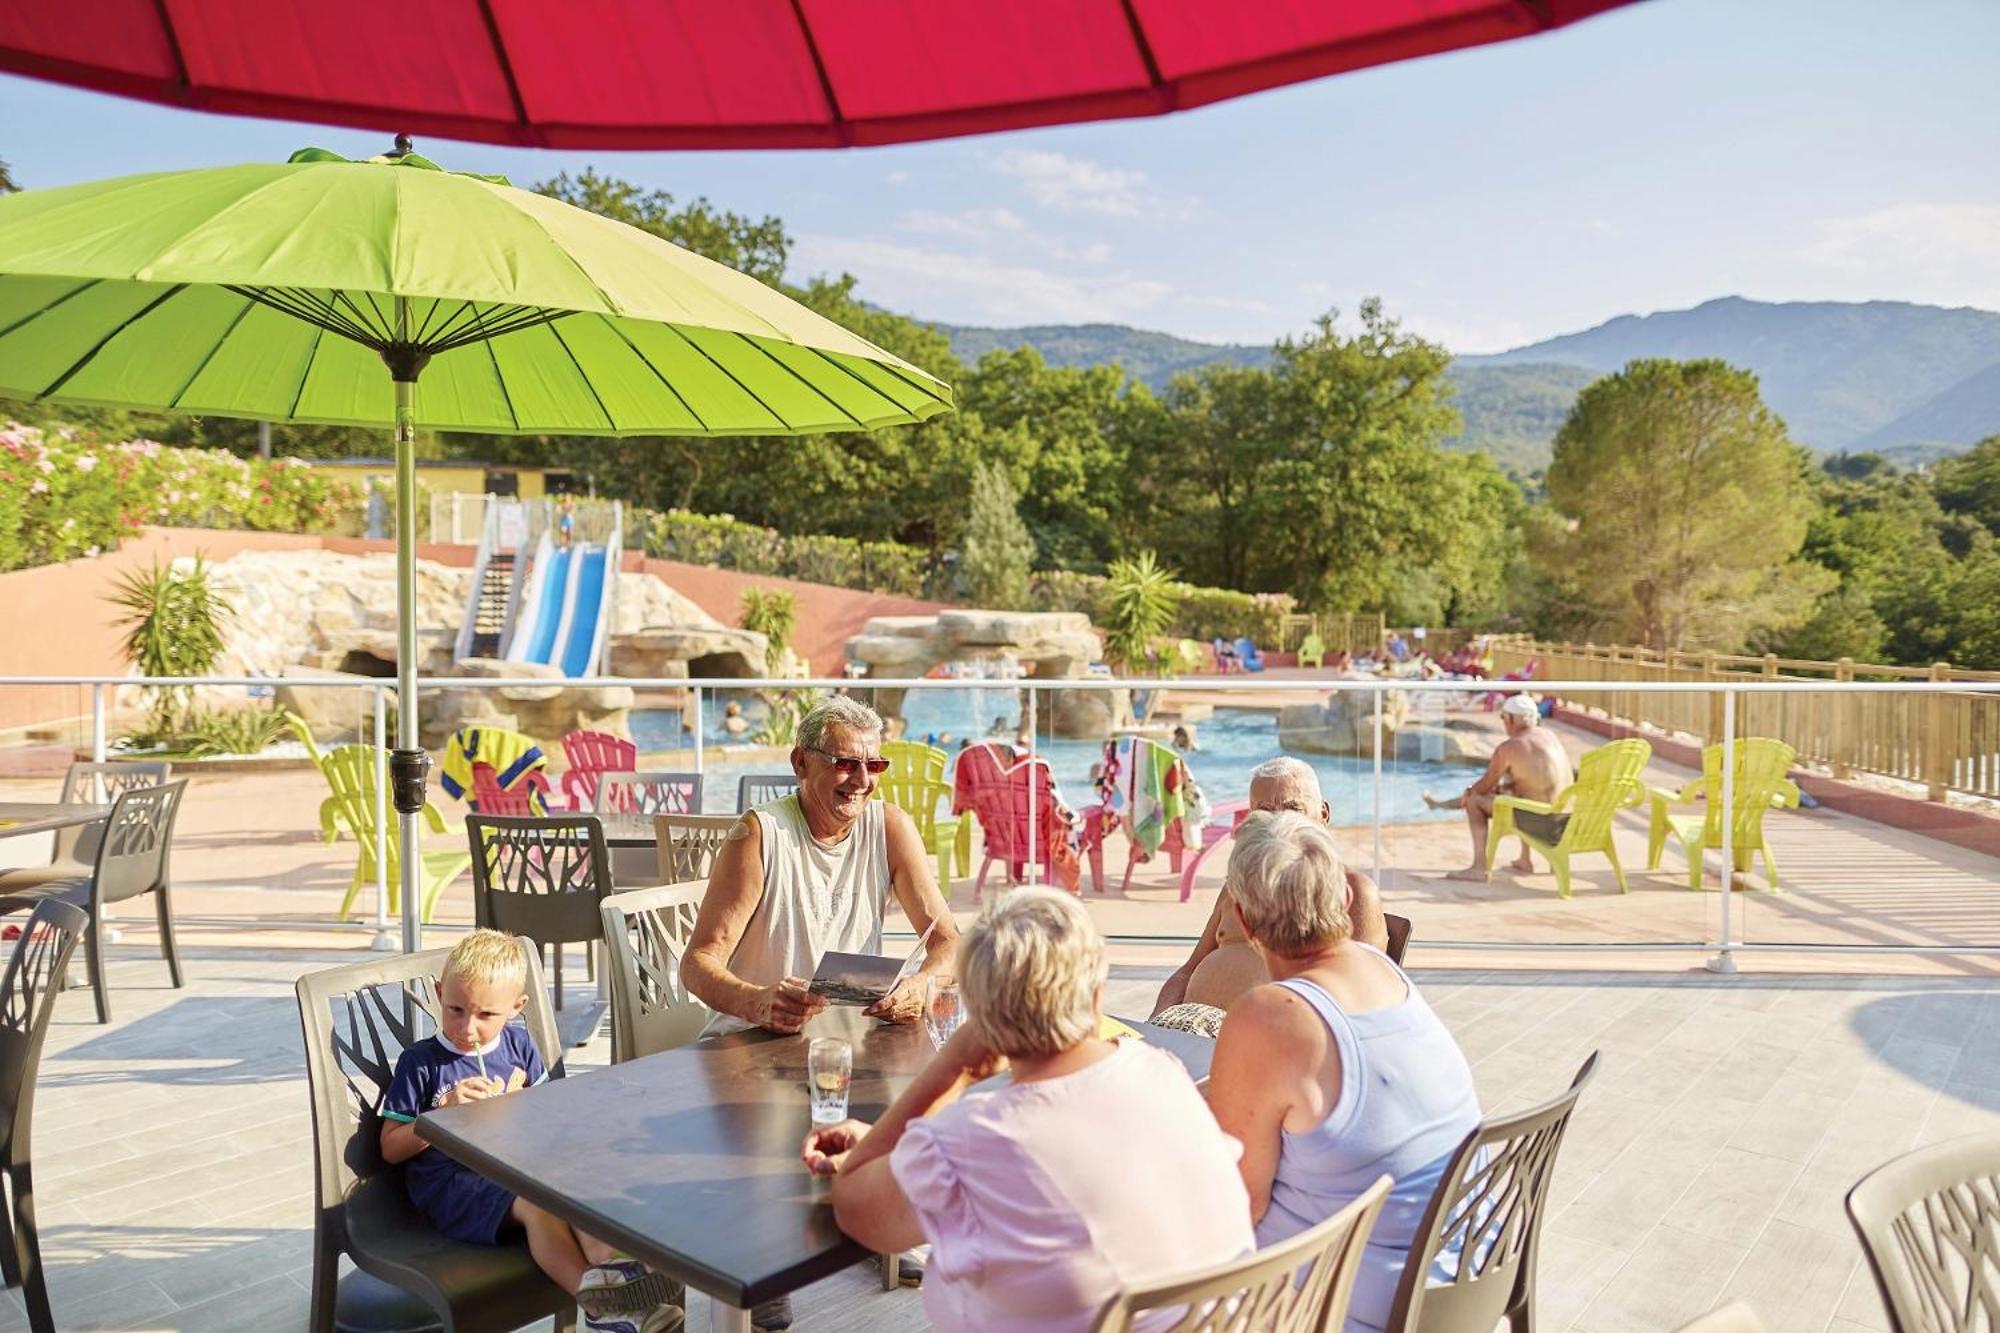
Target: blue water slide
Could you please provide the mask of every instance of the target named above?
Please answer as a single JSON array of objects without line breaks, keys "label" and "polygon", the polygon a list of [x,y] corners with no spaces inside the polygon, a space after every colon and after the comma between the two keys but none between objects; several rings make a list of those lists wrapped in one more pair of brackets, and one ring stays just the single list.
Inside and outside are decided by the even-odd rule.
[{"label": "blue water slide", "polygon": [[543,568],[536,572],[537,595],[532,609],[533,619],[527,650],[522,659],[528,662],[546,664],[554,659],[559,627],[564,617],[570,570],[571,548],[556,548],[547,555]]},{"label": "blue water slide", "polygon": [[603,545],[591,544],[582,547],[571,593],[571,608],[561,662],[564,673],[572,677],[592,675],[596,667],[597,631],[606,589],[607,550]]}]

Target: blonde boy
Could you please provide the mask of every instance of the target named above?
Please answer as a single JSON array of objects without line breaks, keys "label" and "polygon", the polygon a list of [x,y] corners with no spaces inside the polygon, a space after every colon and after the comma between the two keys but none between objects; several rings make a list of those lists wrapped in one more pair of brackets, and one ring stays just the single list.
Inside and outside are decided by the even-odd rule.
[{"label": "blonde boy", "polygon": [[496,1245],[517,1229],[525,1232],[532,1256],[545,1274],[578,1298],[586,1314],[585,1327],[598,1333],[668,1333],[683,1326],[682,1311],[668,1301],[678,1294],[673,1283],[443,1154],[416,1136],[414,1121],[425,1111],[489,1099],[546,1081],[547,1072],[526,1026],[512,1022],[526,1005],[527,966],[521,940],[500,931],[475,930],[450,951],[438,983],[440,1014],[438,1033],[403,1050],[382,1108],[381,1150],[387,1163],[404,1163],[406,1185],[413,1203],[442,1234],[463,1242]]}]

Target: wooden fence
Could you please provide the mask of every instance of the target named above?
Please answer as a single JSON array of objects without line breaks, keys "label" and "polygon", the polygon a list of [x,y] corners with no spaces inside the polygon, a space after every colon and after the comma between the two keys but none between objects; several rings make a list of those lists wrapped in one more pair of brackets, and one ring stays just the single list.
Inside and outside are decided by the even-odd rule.
[{"label": "wooden fence", "polygon": [[[1924,784],[1931,800],[1943,800],[1953,790],[2000,799],[2000,693],[1914,692],[1910,693],[1813,691],[1742,694],[1737,697],[1737,735],[1776,737],[1795,747],[1801,759],[1827,766],[1836,778],[1863,771]],[[1707,653],[1661,652],[1630,647],[1538,642],[1517,636],[1492,640],[1494,674],[1517,671],[1536,660],[1535,679],[1558,681],[1658,682],[1683,681],[1721,684],[1763,680],[1870,681],[2000,681],[2000,672],[1958,670],[1944,663],[1918,668]],[[1721,693],[1610,691],[1592,691],[1567,701],[1623,722],[1693,736],[1706,745],[1722,739],[1723,703]]]},{"label": "wooden fence", "polygon": [[1326,653],[1378,654],[1386,637],[1382,615],[1378,613],[1322,613],[1287,613],[1281,621],[1279,651],[1295,651],[1307,636],[1316,633],[1321,637]]}]

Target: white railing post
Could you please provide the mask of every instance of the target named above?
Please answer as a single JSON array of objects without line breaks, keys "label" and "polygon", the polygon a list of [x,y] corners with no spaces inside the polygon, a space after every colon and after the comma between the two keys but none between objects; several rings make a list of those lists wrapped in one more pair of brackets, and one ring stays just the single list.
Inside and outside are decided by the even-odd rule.
[{"label": "white railing post", "polygon": [[[1037,727],[1037,690],[1030,685],[1025,691],[1025,730],[1029,745],[1029,755],[1023,762],[1029,765],[1027,774],[1028,836],[1026,872],[1028,885],[1036,885],[1039,881],[1037,854],[1038,842],[1038,802],[1035,798],[1033,788],[1033,765],[1037,757],[1036,731]],[[1052,766],[1050,784],[1053,791],[1054,779]]]},{"label": "white railing post", "polygon": [[[1720,902],[1720,950],[1709,960],[1708,970],[1722,974],[1734,974],[1738,970],[1733,955],[1735,940],[1732,912],[1734,871],[1733,827],[1734,821],[1735,691],[1725,689],[1723,693],[1723,751],[1721,761],[1721,805],[1718,815],[1722,864],[1722,884]],[[1717,794],[1710,792],[1711,803]]]},{"label": "white railing post", "polygon": [[91,713],[92,719],[91,748],[92,762],[104,763],[107,755],[106,715],[103,683],[96,683],[91,686]]},{"label": "white railing post", "polygon": [[703,687],[698,683],[692,685],[693,721],[693,733],[695,749],[695,771],[698,776],[704,773],[705,736],[706,732]]},{"label": "white railing post", "polygon": [[1382,689],[1378,686],[1373,691],[1373,811],[1372,828],[1373,844],[1371,873],[1379,885],[1382,875],[1382,746],[1383,736]]},{"label": "white railing post", "polygon": [[375,874],[375,906],[374,935],[370,948],[376,952],[394,952],[398,944],[389,915],[388,869],[388,764],[386,694],[382,686],[371,686],[374,802],[373,855]]}]

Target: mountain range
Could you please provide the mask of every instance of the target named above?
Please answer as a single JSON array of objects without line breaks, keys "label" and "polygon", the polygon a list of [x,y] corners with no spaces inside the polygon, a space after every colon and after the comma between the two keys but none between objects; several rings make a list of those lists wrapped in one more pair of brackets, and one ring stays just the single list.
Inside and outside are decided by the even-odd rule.
[{"label": "mountain range", "polygon": [[[1449,370],[1466,427],[1453,446],[1487,451],[1509,469],[1523,474],[1546,466],[1553,437],[1582,386],[1638,357],[1718,357],[1758,374],[1766,402],[1785,419],[1794,438],[1821,453],[1872,450],[1909,464],[1957,451],[2000,431],[2000,312],[1903,303],[1762,302],[1731,295],[1685,310],[1619,316],[1591,328],[1495,354],[1458,357]],[[1052,365],[1116,364],[1158,389],[1175,374],[1214,364],[1261,366],[1270,360],[1268,346],[1206,343],[1118,325],[1092,324],[996,328],[942,325],[957,356],[970,362],[994,348],[1033,344]]]}]

